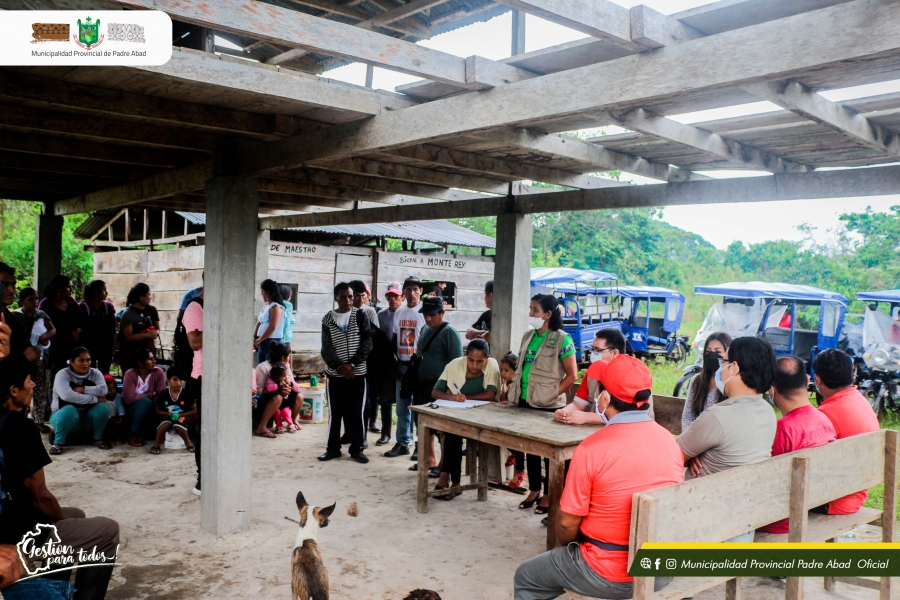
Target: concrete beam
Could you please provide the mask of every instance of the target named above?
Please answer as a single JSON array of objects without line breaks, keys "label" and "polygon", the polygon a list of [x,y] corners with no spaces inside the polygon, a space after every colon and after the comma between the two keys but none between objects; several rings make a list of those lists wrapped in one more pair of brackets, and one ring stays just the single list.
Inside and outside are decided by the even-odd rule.
[{"label": "concrete beam", "polygon": [[252,329],[234,325],[246,321],[246,310],[254,305],[258,283],[255,279],[258,233],[255,225],[258,213],[257,183],[255,178],[217,177],[206,182],[207,219],[204,264],[205,277],[204,308],[202,410],[202,462],[201,528],[217,537],[250,525],[252,476],[251,463],[251,412],[248,403],[250,383],[246,375],[252,369]]}]

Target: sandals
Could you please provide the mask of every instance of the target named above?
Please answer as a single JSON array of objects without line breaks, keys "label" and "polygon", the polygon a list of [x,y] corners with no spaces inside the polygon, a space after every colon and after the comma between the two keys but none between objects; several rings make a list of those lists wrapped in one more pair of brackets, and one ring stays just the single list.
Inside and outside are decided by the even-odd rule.
[{"label": "sandals", "polygon": [[[428,478],[435,478],[435,479],[439,478],[443,470],[439,467],[435,467],[429,468],[428,473]],[[414,464],[407,470],[416,472],[418,469],[418,464]]]},{"label": "sandals", "polygon": [[283,427],[279,427],[275,429],[275,434],[282,434],[286,433],[286,429]]},{"label": "sandals", "polygon": [[526,477],[525,473],[515,473],[513,478],[510,479],[507,486],[509,489],[516,490],[521,489],[525,481]]},{"label": "sandals", "polygon": [[98,448],[102,450],[108,450],[110,447],[105,441],[101,440],[96,440],[93,444]]},{"label": "sandals", "polygon": [[186,446],[186,450],[191,453],[194,453],[195,451],[195,447],[192,445],[188,446]]},{"label": "sandals", "polygon": [[58,455],[62,454],[62,446],[58,444],[52,444],[49,449],[48,453],[51,455]]},{"label": "sandals", "polygon": [[[455,492],[449,494],[438,496],[433,497],[439,500],[447,501],[451,500],[460,494],[460,492]],[[439,485],[435,485],[434,491],[448,490],[447,489],[452,486],[442,487]]]},{"label": "sandals", "polygon": [[152,446],[150,449],[150,454],[157,455],[161,453],[160,447],[158,446]]},{"label": "sandals", "polygon": [[288,434],[289,433],[294,433],[298,431],[301,428],[296,425],[292,424],[290,424],[287,429]]},{"label": "sandals", "polygon": [[535,508],[534,513],[540,515],[545,515],[549,514],[549,506],[545,507],[539,505]]},{"label": "sandals", "polygon": [[129,438],[128,444],[133,447],[141,447],[144,445],[143,442],[140,437],[133,435]]},{"label": "sandals", "polygon": [[519,504],[519,509],[526,510],[532,508],[542,498],[542,494],[539,493],[535,498],[529,501],[528,500],[524,501]]},{"label": "sandals", "polygon": [[266,430],[262,432],[254,432],[254,435],[257,436],[271,439],[275,439],[277,436],[270,431]]}]

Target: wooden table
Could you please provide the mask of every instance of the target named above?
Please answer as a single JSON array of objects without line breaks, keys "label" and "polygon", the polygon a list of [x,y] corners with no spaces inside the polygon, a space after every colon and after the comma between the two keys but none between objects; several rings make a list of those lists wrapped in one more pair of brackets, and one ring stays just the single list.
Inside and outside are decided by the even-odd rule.
[{"label": "wooden table", "polygon": [[[417,511],[427,514],[429,497],[473,489],[478,489],[478,500],[486,502],[488,489],[486,455],[490,444],[544,457],[550,459],[549,480],[549,521],[547,531],[547,550],[557,547],[555,527],[565,475],[565,461],[571,459],[577,446],[588,436],[602,427],[594,425],[565,425],[554,420],[553,413],[491,403],[480,407],[468,409],[430,408],[426,406],[410,406],[418,415],[419,438],[417,498]],[[455,434],[467,439],[467,456],[469,460],[470,483],[439,491],[429,490],[428,467],[425,448],[429,448],[434,430]]]}]

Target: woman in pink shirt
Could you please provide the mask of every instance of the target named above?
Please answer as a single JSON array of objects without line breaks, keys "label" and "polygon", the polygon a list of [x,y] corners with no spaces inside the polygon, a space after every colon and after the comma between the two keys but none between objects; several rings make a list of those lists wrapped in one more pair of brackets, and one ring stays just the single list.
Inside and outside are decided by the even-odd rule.
[{"label": "woman in pink shirt", "polygon": [[127,370],[123,379],[122,399],[125,406],[126,416],[131,422],[131,431],[128,444],[134,447],[144,446],[140,434],[143,426],[151,420],[156,420],[153,406],[160,392],[166,390],[166,379],[164,371],[156,366],[156,362],[152,352],[145,347],[136,351],[135,359],[137,367]]}]

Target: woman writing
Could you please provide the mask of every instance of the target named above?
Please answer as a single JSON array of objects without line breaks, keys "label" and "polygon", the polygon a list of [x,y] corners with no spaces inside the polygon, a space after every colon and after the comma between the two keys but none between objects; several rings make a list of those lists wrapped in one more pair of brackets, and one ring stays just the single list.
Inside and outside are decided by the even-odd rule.
[{"label": "woman writing", "polygon": [[12,313],[22,327],[26,334],[30,336],[31,346],[40,347],[42,352],[41,357],[30,363],[33,377],[34,389],[34,401],[30,404],[35,425],[45,434],[48,430],[45,421],[46,404],[50,390],[50,375],[45,366],[44,357],[48,354],[50,341],[56,334],[56,330],[49,316],[45,312],[38,309],[38,294],[33,288],[27,287],[20,291],[19,296],[20,308]]},{"label": "woman writing", "polygon": [[690,380],[682,416],[682,431],[686,431],[705,409],[724,400],[725,396],[718,391],[715,384],[715,375],[719,367],[719,358],[725,358],[732,341],[731,335],[724,332],[716,332],[709,335],[704,343],[703,352],[703,363],[700,372]]},{"label": "woman writing", "polygon": [[115,308],[113,304],[106,299],[108,295],[106,284],[101,280],[94,280],[85,287],[82,302],[78,305],[85,317],[85,328],[82,334],[82,344],[89,349],[98,369],[104,374],[109,373],[115,349],[116,325]]},{"label": "woman writing", "polygon": [[[553,295],[539,294],[530,299],[529,323],[534,329],[523,336],[519,354],[520,358],[515,377],[510,385],[508,397],[510,403],[517,402],[519,407],[552,412],[566,405],[566,393],[577,378],[576,351],[572,338],[562,330],[562,320],[557,299]],[[541,468],[541,457],[529,454],[526,458],[529,488],[529,496],[519,505],[520,509],[530,509],[537,501],[536,514],[549,513],[548,481],[543,479]],[[547,470],[549,473],[549,460],[547,460]]]},{"label": "woman writing", "polygon": [[135,360],[136,352],[140,349],[154,349],[154,343],[158,336],[159,324],[159,318],[157,310],[151,305],[152,295],[149,286],[144,283],[137,283],[129,292],[127,298],[128,308],[123,312],[120,323],[120,339],[119,362],[123,375],[136,366]]},{"label": "woman writing", "polygon": [[54,431],[54,441],[49,450],[49,454],[54,455],[60,454],[69,434],[76,431],[81,431],[92,435],[95,446],[101,449],[108,449],[108,445],[103,441],[104,430],[110,417],[110,411],[104,399],[108,391],[104,376],[96,369],[91,368],[91,355],[85,347],[76,347],[71,352],[67,368],[60,370],[56,375],[54,380],[52,410],[50,423]]},{"label": "woman writing", "polygon": [[53,373],[66,368],[68,360],[72,351],[75,347],[81,346],[80,339],[84,324],[84,319],[77,303],[72,296],[72,282],[68,277],[61,275],[54,276],[44,291],[43,297],[37,308],[47,314],[57,330],[49,351],[50,366]]},{"label": "woman writing", "polygon": [[271,279],[266,279],[261,284],[260,289],[264,305],[258,316],[257,322],[254,331],[254,338],[253,349],[258,352],[257,360],[258,364],[267,360],[272,344],[281,342],[284,329],[285,306],[276,282]]},{"label": "woman writing", "polygon": [[[466,400],[495,400],[500,387],[500,371],[496,360],[489,356],[489,347],[486,341],[479,338],[471,341],[466,350],[466,354],[449,362],[431,392],[432,399],[462,402]],[[435,490],[443,490],[460,485],[462,454],[462,436],[444,432],[442,443],[442,470]],[[436,497],[442,500],[451,500],[460,493],[456,492]]]},{"label": "woman writing", "polygon": [[162,369],[157,367],[154,355],[148,348],[137,349],[134,359],[136,366],[125,373],[123,380],[122,399],[125,406],[126,417],[131,420],[131,431],[128,444],[134,447],[143,447],[143,442],[140,436],[142,429],[150,420],[156,421],[154,405],[160,393],[166,390],[166,380],[165,373]]}]

